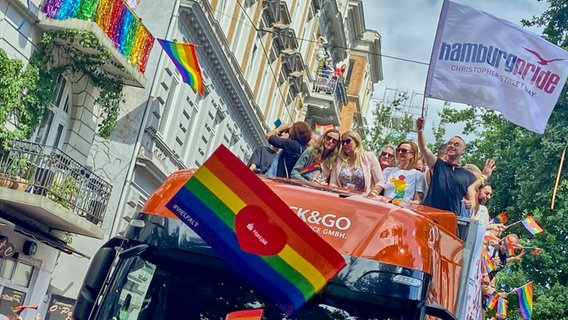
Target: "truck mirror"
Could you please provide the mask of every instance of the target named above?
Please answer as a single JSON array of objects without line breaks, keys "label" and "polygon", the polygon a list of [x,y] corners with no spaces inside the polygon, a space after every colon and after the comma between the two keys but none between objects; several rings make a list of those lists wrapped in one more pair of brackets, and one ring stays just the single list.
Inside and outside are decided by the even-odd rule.
[{"label": "truck mirror", "polygon": [[106,276],[108,273],[114,260],[117,251],[111,247],[102,247],[95,255],[89,267],[73,309],[73,317],[77,320],[85,320],[89,319],[97,297],[104,284]]}]

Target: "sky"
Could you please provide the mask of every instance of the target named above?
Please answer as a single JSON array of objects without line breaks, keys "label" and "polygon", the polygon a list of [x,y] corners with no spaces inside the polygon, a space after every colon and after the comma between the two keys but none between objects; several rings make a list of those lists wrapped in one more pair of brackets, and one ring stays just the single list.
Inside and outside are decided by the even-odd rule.
[{"label": "sky", "polygon": [[[383,73],[384,80],[374,86],[374,98],[382,100],[392,101],[395,96],[395,90],[408,92],[411,97],[413,92],[417,94],[412,101],[412,105],[421,106],[428,66],[443,0],[363,0],[366,28],[377,31],[381,36],[381,42]],[[454,0],[453,2],[467,5],[477,10],[483,11],[502,19],[507,20],[520,26],[520,19],[530,19],[534,16],[538,16],[548,8],[547,2],[537,2],[537,0]],[[438,112],[442,108],[443,102],[429,98],[426,103],[428,107],[428,113],[426,117],[426,130],[427,138],[432,135],[428,128],[439,121]],[[461,133],[457,127],[453,128],[448,127],[448,136]],[[540,35],[541,29],[528,29]]]}]

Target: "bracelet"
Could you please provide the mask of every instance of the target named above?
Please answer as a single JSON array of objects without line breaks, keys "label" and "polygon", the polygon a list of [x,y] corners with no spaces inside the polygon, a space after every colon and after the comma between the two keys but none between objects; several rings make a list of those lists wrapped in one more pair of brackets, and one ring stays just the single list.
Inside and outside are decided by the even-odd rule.
[{"label": "bracelet", "polygon": [[378,196],[379,194],[380,196],[380,192],[378,190],[374,189],[370,192]]},{"label": "bracelet", "polygon": [[481,174],[478,178],[480,181],[481,179],[481,184],[485,184],[485,177],[482,175]]}]

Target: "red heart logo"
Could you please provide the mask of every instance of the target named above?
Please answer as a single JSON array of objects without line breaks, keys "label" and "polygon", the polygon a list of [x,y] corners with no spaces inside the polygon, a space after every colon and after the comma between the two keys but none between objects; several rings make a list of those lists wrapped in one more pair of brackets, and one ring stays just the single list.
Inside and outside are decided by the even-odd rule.
[{"label": "red heart logo", "polygon": [[272,222],[266,212],[259,207],[254,205],[248,205],[238,212],[235,219],[235,229],[240,248],[244,251],[254,254],[264,256],[276,255],[283,249],[287,241],[287,236],[281,227]]}]

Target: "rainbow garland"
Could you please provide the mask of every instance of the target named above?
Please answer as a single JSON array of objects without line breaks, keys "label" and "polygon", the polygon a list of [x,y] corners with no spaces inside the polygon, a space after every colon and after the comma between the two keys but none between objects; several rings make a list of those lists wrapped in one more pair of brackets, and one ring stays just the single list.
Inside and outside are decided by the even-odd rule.
[{"label": "rainbow garland", "polygon": [[72,18],[95,22],[114,43],[115,47],[127,58],[128,62],[136,66],[140,72],[144,73],[148,57],[154,42],[154,38],[150,33],[122,0],[47,0],[44,7],[44,13],[50,18],[58,20],[63,20]]}]

